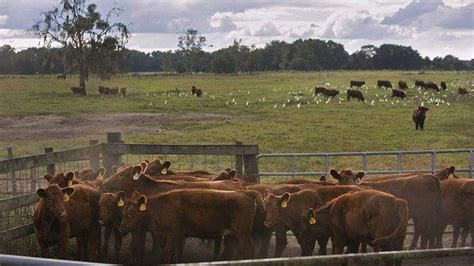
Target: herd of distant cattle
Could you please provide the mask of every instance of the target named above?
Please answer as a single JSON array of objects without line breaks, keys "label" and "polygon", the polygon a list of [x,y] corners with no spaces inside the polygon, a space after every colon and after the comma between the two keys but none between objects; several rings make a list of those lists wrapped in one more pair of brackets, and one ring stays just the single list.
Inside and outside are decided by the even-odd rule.
[{"label": "herd of distant cattle", "polygon": [[[365,172],[354,173],[350,170],[337,171],[333,168],[329,173],[337,182],[328,181],[324,175],[318,180],[296,179],[280,183],[258,183],[255,177],[236,174],[236,170],[226,169],[217,175],[204,171],[191,171],[175,172],[170,170],[171,162],[162,162],[158,159],[113,168],[108,176],[104,168],[78,171],[44,176],[49,186],[36,190],[40,200],[35,209],[33,221],[42,256],[49,257],[49,246],[58,245],[58,258],[68,258],[68,239],[77,237],[77,259],[93,261],[100,261],[107,256],[110,236],[114,234],[114,253],[110,260],[121,261],[123,237],[131,233],[132,238],[127,259],[140,263],[144,258],[146,233],[151,233],[153,241],[152,256],[164,263],[181,262],[186,238],[198,238],[214,241],[214,258],[225,260],[267,257],[271,236],[275,232],[276,242],[274,256],[279,258],[287,245],[286,232],[291,230],[299,243],[302,256],[312,255],[317,241],[319,248],[318,255],[327,254],[327,243],[332,240],[332,254],[342,254],[347,246],[347,253],[366,252],[369,245],[376,251],[402,250],[409,218],[414,222],[414,237],[409,249],[443,247],[442,236],[447,225],[454,225],[452,247],[457,247],[458,238],[461,233],[461,246],[465,246],[467,237],[471,233],[471,247],[474,245],[474,180],[458,177],[453,166],[439,171],[433,175],[420,173],[398,174],[365,178]],[[224,244],[221,252],[222,239]]]}]

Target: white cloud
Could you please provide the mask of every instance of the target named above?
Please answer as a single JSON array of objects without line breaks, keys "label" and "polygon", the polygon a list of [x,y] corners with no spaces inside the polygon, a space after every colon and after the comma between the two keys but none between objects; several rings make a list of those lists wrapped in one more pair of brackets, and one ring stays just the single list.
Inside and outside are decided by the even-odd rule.
[{"label": "white cloud", "polygon": [[280,32],[272,22],[269,21],[264,24],[257,30],[251,35],[255,36],[278,36],[281,34]]},{"label": "white cloud", "polygon": [[0,26],[4,25],[7,21],[8,19],[8,15],[0,15]]},{"label": "white cloud", "polygon": [[215,20],[214,22],[211,18],[211,26],[216,30],[214,31],[223,32],[227,32],[232,31],[237,29],[237,27],[233,21],[229,16],[223,16],[218,23]]}]

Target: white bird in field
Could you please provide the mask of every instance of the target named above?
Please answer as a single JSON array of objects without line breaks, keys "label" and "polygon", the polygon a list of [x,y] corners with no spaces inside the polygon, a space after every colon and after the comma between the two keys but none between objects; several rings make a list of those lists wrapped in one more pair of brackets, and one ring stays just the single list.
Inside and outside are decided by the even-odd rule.
[{"label": "white bird in field", "polygon": [[250,105],[249,104],[248,100],[246,103],[246,106]]},{"label": "white bird in field", "polygon": [[422,100],[421,105],[422,106],[424,106],[424,102]]},{"label": "white bird in field", "polygon": [[446,102],[447,106],[450,106],[450,103],[448,102]]},{"label": "white bird in field", "polygon": [[168,101],[166,99],[164,103],[166,105]]},{"label": "white bird in field", "polygon": [[394,105],[394,103],[395,102],[391,101],[391,104]]},{"label": "white bird in field", "polygon": [[282,107],[283,109],[286,105],[286,103],[283,103]]},{"label": "white bird in field", "polygon": [[152,102],[151,103],[150,101],[149,106],[152,106]]},{"label": "white bird in field", "polygon": [[297,106],[298,110],[300,108],[301,104],[302,103],[298,103]]},{"label": "white bird in field", "polygon": [[375,96],[378,98],[379,96],[376,92]]},{"label": "white bird in field", "polygon": [[250,92],[250,91],[248,91],[247,93],[249,96]]},{"label": "white bird in field", "polygon": [[273,109],[277,108],[277,104],[275,104],[273,108],[275,108]]},{"label": "white bird in field", "polygon": [[230,102],[226,101],[226,105],[229,105],[229,103]]},{"label": "white bird in field", "polygon": [[328,104],[331,100],[331,98],[327,98],[329,99],[324,103]]},{"label": "white bird in field", "polygon": [[158,94],[154,93],[154,97],[157,97],[157,95]]},{"label": "white bird in field", "polygon": [[373,106],[375,101],[373,100],[372,99],[371,105]]},{"label": "white bird in field", "polygon": [[149,97],[149,93],[148,92],[146,93],[147,97]]}]

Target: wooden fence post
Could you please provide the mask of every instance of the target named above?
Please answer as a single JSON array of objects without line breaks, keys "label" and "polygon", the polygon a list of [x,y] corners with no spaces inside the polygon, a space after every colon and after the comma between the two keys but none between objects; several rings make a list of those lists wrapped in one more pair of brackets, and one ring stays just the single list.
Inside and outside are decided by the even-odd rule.
[{"label": "wooden fence post", "polygon": [[[235,167],[237,174],[238,175],[242,175],[243,171],[243,156],[240,154],[235,156]],[[235,145],[242,145],[242,142],[236,140]]]},{"label": "wooden fence post", "polygon": [[245,175],[249,175],[254,176],[257,180],[258,183],[260,183],[260,179],[258,167],[258,162],[257,158],[258,152],[258,145],[255,154],[247,154],[243,155],[243,160],[245,168]]},{"label": "wooden fence post", "polygon": [[[55,166],[54,164],[50,164],[46,166],[46,173],[49,175],[54,175],[55,173]],[[44,148],[44,152],[45,154],[54,152],[52,147],[47,147],[49,148]]]},{"label": "wooden fence post", "polygon": [[[16,196],[17,192],[17,188],[15,172],[14,166],[13,163],[10,167],[10,181],[12,184],[12,190],[13,196]],[[7,158],[9,159],[13,159],[13,148],[11,147],[7,147]]]},{"label": "wooden fence post", "polygon": [[[100,167],[100,154],[98,153],[91,153],[89,156],[89,163],[90,167],[96,170]],[[99,144],[99,141],[97,140],[89,140],[89,146],[93,146]]]},{"label": "wooden fence post", "polygon": [[[105,152],[103,155],[103,165],[106,169],[107,173],[112,173],[112,167],[114,166],[118,166],[122,164],[122,154],[118,154],[114,153],[115,154],[110,154]],[[107,144],[118,144],[123,143],[120,132],[109,132],[111,133],[107,133]]]}]

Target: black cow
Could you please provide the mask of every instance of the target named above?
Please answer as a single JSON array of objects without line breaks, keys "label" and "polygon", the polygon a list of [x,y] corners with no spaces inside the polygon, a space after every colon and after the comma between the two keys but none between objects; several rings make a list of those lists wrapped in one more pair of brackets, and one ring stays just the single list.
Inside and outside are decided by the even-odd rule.
[{"label": "black cow", "polygon": [[440,87],[444,90],[448,89],[447,88],[446,82],[442,81],[441,80]]},{"label": "black cow", "polygon": [[439,91],[439,88],[437,84],[433,82],[430,81],[425,84],[425,89],[432,89],[438,91]]},{"label": "black cow", "polygon": [[404,81],[399,81],[398,84],[400,90],[407,90],[408,88],[407,83]]},{"label": "black cow", "polygon": [[384,80],[378,80],[377,83],[377,87],[380,88],[392,88],[392,85],[390,81]]},{"label": "black cow", "polygon": [[347,92],[347,101],[350,101],[350,98],[357,98],[359,102],[360,101],[364,101],[365,100],[363,95],[361,91],[348,89]]},{"label": "black cow", "polygon": [[321,94],[325,94],[326,88],[324,87],[315,87],[314,91],[316,92],[313,92],[317,95]]},{"label": "black cow", "polygon": [[423,106],[419,106],[413,110],[412,116],[414,123],[415,121],[415,127],[417,131],[419,126],[420,127],[422,131],[424,128],[424,123],[426,116],[426,112],[430,109],[428,108]]},{"label": "black cow", "polygon": [[419,87],[425,89],[426,87],[426,85],[424,81],[422,81],[416,80],[415,83],[415,87],[417,88]]},{"label": "black cow", "polygon": [[406,92],[402,90],[392,89],[392,96],[391,96],[392,98],[397,97],[403,99],[406,97]]}]

